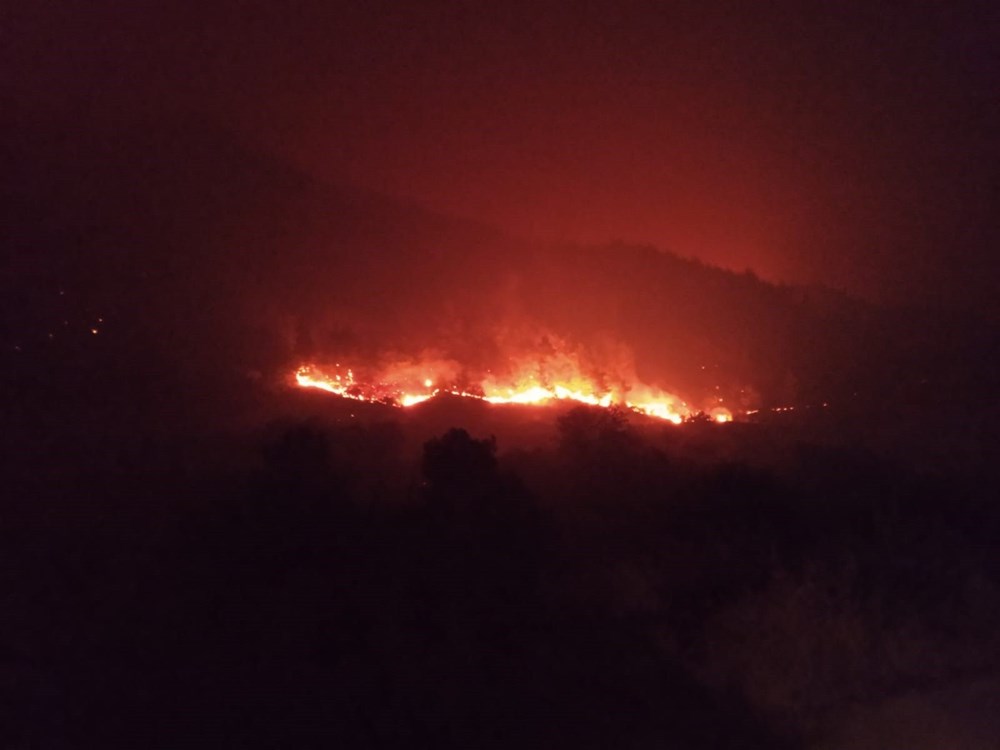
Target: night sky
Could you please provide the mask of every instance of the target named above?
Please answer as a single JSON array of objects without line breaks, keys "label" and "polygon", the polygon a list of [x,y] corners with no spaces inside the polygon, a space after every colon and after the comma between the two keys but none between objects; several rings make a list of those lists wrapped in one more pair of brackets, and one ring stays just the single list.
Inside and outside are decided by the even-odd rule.
[{"label": "night sky", "polygon": [[996,311],[997,243],[997,14],[991,3],[725,3],[715,2],[445,3],[225,2],[189,3],[63,2],[8,3],[0,22],[0,80],[7,126],[43,128],[55,119],[99,126],[131,120],[201,122],[230,131],[323,179],[360,185],[541,240],[642,242],[739,271],[749,267],[768,280],[825,284],[877,299]]}]

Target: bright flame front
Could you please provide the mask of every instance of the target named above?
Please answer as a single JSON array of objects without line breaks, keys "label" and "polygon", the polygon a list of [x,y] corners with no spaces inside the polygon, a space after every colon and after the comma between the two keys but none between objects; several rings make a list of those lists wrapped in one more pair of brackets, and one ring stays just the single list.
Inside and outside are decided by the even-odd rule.
[{"label": "bright flame front", "polygon": [[[675,396],[652,387],[641,385],[615,391],[577,373],[568,373],[564,378],[549,378],[539,374],[537,366],[504,378],[488,375],[475,384],[463,387],[456,382],[451,385],[434,373],[413,373],[412,366],[392,372],[383,373],[369,381],[357,380],[352,369],[342,371],[339,365],[325,370],[313,365],[302,365],[295,373],[295,380],[300,387],[315,388],[347,398],[402,407],[412,407],[440,394],[445,394],[484,401],[493,404],[511,404],[534,405],[560,400],[602,407],[620,405],[645,415],[679,424],[692,413],[686,404]],[[712,418],[719,422],[729,421],[733,418],[727,410],[713,410]]]}]

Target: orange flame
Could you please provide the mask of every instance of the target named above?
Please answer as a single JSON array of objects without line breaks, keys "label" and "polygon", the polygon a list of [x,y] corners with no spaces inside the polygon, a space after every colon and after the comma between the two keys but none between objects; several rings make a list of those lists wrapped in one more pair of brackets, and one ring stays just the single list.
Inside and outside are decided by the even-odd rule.
[{"label": "orange flame", "polygon": [[728,409],[721,407],[714,407],[709,412],[709,416],[713,422],[721,424],[733,421],[733,415]]},{"label": "orange flame", "polygon": [[[410,407],[442,394],[481,400],[493,404],[542,404],[554,401],[571,401],[601,407],[620,405],[651,417],[679,424],[692,414],[686,403],[672,394],[644,385],[614,389],[582,375],[572,362],[560,361],[555,368],[550,361],[543,366],[536,362],[522,363],[513,376],[499,377],[489,373],[474,386],[463,388],[458,385],[456,375],[459,369],[452,361],[431,361],[422,367],[408,363],[391,368],[370,382],[357,380],[351,368],[342,373],[340,365],[325,369],[309,364],[299,367],[294,374],[299,387],[320,389],[346,398],[403,407]],[[725,409],[715,409],[711,415],[716,422],[730,421],[733,416]]]}]

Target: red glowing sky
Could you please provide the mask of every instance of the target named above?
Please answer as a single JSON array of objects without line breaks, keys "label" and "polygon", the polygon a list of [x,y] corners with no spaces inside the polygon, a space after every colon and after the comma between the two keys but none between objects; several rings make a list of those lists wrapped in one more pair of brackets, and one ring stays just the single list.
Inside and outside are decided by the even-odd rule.
[{"label": "red glowing sky", "polygon": [[535,237],[589,242],[616,239],[646,243],[772,279],[826,283],[871,296],[918,297],[931,303],[989,305],[996,276],[996,29],[989,3],[963,2],[944,4],[778,2],[764,6],[724,2],[432,3],[225,2],[124,4],[104,0],[86,7],[49,0],[10,10],[3,33],[3,83],[17,110],[110,120],[135,117],[206,119],[286,157],[318,177],[353,182]]}]

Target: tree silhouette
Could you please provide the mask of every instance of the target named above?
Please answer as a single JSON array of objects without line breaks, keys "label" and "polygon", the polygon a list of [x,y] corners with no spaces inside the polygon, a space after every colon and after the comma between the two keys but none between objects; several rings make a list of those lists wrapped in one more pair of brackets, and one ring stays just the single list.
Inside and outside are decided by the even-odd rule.
[{"label": "tree silhouette", "polygon": [[620,407],[613,407],[609,409],[579,406],[558,419],[558,429],[562,451],[572,457],[586,462],[607,460],[633,448],[636,442],[635,437],[629,424],[628,412]]},{"label": "tree silhouette", "polygon": [[423,475],[430,490],[434,493],[452,494],[484,489],[497,483],[496,441],[494,437],[480,440],[472,438],[466,430],[453,428],[439,438],[432,439],[425,444],[422,465]]}]

